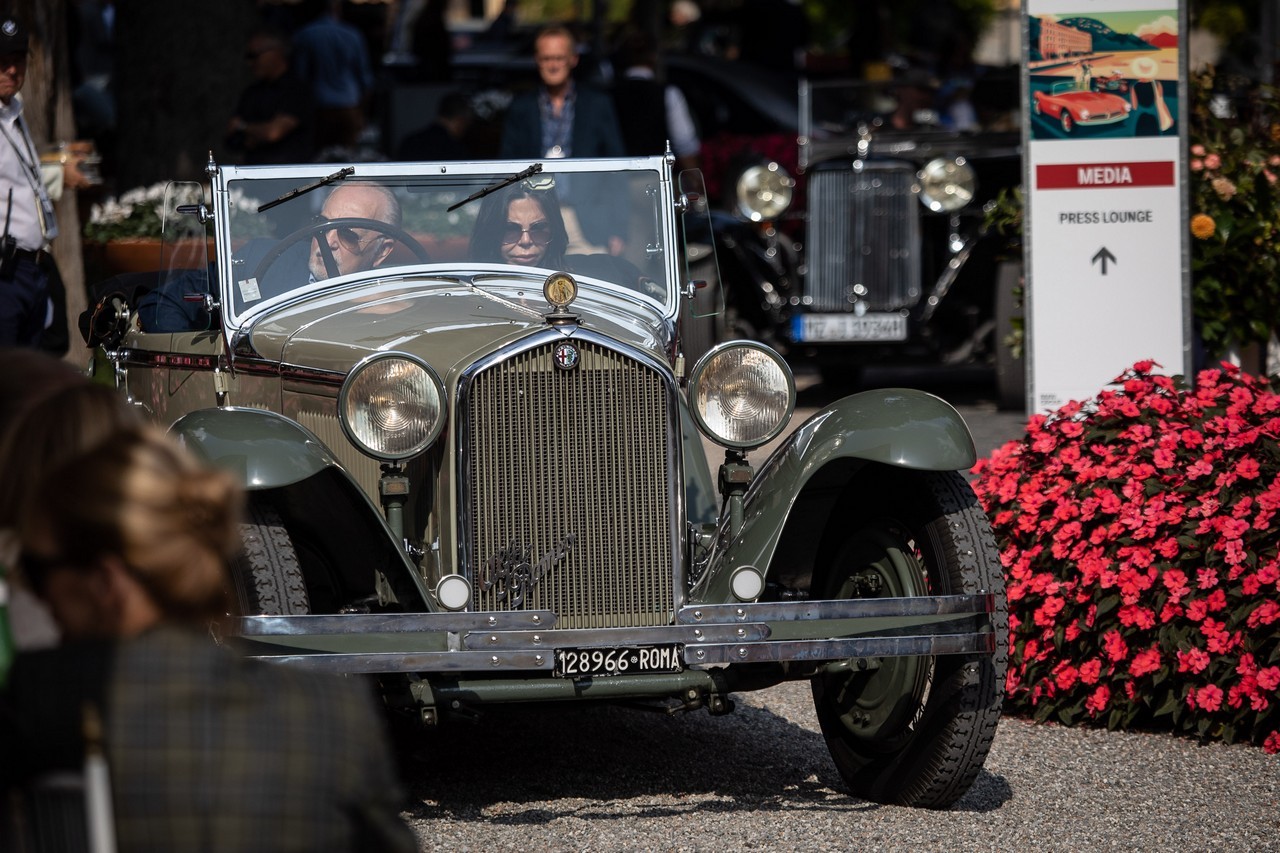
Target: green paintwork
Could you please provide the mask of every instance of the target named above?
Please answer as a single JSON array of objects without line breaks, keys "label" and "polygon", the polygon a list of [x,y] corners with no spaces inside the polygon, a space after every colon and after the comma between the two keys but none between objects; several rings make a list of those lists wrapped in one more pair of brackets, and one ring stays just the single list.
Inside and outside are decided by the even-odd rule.
[{"label": "green paintwork", "polygon": [[182,443],[214,465],[235,474],[250,491],[281,487],[303,481],[329,467],[341,467],[326,447],[309,431],[282,415],[257,409],[222,408],[199,410],[183,416],[169,429]]},{"label": "green paintwork", "polygon": [[950,404],[932,394],[910,389],[879,389],[860,393],[833,402],[810,418],[789,437],[760,468],[746,496],[743,527],[719,554],[702,584],[692,592],[692,601],[711,602],[732,601],[728,580],[732,569],[744,565],[768,567],[796,498],[810,478],[832,461],[853,458],[900,468],[923,470],[966,470],[976,463],[976,450],[964,419]]}]

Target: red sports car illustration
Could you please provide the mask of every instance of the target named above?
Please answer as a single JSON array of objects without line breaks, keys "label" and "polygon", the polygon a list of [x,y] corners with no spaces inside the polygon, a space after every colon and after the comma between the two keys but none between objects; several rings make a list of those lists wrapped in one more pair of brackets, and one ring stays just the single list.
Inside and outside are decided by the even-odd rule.
[{"label": "red sports car illustration", "polygon": [[1077,125],[1082,126],[1104,125],[1125,121],[1132,108],[1127,100],[1116,95],[1103,92],[1081,91],[1072,80],[1054,83],[1050,92],[1033,91],[1033,107],[1035,114],[1057,119],[1064,133],[1071,133]]}]

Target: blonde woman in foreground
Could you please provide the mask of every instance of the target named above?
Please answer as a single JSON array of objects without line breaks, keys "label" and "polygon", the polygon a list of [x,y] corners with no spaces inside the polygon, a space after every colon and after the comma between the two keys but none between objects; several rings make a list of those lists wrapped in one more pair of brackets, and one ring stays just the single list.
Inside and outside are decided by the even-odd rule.
[{"label": "blonde woman in foreground", "polygon": [[328,677],[245,659],[214,643],[210,627],[227,615],[227,559],[237,550],[243,495],[231,476],[205,467],[151,426],[125,429],[46,472],[24,502],[18,529],[23,578],[49,606],[67,642],[63,647],[18,655],[0,710],[0,784],[17,789],[39,772],[82,766],[81,719],[85,705],[101,710],[119,850],[140,851],[417,850],[412,832],[399,815],[402,796],[383,726],[364,682]]}]

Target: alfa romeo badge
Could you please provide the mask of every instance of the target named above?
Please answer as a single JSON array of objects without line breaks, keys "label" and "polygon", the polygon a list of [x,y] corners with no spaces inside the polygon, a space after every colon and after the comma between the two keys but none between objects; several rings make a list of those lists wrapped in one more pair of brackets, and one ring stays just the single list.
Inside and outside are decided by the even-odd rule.
[{"label": "alfa romeo badge", "polygon": [[578,366],[580,358],[580,354],[577,347],[574,343],[565,341],[557,344],[553,353],[553,360],[557,368],[564,370],[573,370]]}]

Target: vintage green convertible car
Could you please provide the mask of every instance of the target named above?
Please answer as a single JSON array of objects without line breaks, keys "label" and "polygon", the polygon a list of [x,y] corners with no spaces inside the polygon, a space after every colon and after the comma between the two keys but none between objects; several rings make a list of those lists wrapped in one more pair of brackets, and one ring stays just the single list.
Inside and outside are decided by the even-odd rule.
[{"label": "vintage green convertible car", "polygon": [[[963,418],[941,398],[907,389],[868,391],[836,401],[793,430],[757,468],[747,453],[784,434],[794,410],[795,385],[785,361],[761,343],[736,340],[693,353],[690,330],[721,305],[699,173],[674,174],[670,156],[637,159],[236,167],[208,164],[208,185],[173,186],[166,219],[174,259],[195,235],[196,262],[108,283],[85,328],[105,376],[195,452],[243,477],[250,499],[243,554],[232,568],[243,616],[232,641],[257,658],[375,678],[388,706],[439,726],[495,703],[573,700],[647,700],[677,708],[730,712],[732,693],[809,679],[823,732],[841,774],[855,795],[884,802],[945,808],[966,792],[984,763],[1000,714],[1008,632],[1002,576],[989,524],[961,472],[976,460]],[[701,435],[726,448],[714,479]],[[206,263],[205,230],[211,231],[216,258]]]}]

